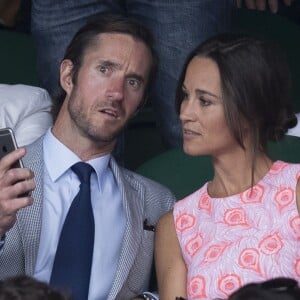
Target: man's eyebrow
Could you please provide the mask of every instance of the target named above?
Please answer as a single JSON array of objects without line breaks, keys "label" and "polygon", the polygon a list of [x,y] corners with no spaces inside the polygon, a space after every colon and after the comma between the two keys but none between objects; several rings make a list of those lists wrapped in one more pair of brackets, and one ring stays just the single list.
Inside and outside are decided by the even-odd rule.
[{"label": "man's eyebrow", "polygon": [[116,69],[120,69],[121,67],[121,65],[115,62],[108,60],[100,60],[99,64],[103,66],[112,68]]},{"label": "man's eyebrow", "polygon": [[141,83],[145,82],[145,78],[142,76],[136,73],[128,73],[127,75],[126,73],[126,78],[133,78],[141,82]]},{"label": "man's eyebrow", "polygon": [[[100,60],[99,64],[105,67],[116,69],[121,69],[121,64],[119,64],[110,60]],[[132,78],[136,79],[141,82],[145,82],[145,78],[141,75],[133,72],[131,73],[126,74],[126,78]]]},{"label": "man's eyebrow", "polygon": [[[114,62],[110,60],[100,60],[100,64],[105,67],[109,67],[115,69],[121,69],[121,64]],[[142,75],[132,72],[125,75],[127,76],[125,77],[130,78],[134,78],[140,81],[144,82],[145,80],[145,79]]]}]

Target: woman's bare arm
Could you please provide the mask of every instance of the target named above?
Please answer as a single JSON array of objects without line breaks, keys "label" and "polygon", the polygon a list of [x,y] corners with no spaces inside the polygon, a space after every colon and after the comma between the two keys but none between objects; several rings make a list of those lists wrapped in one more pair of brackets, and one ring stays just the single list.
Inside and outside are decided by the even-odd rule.
[{"label": "woman's bare arm", "polygon": [[297,183],[296,190],[296,197],[298,212],[300,216],[300,178],[299,178]]},{"label": "woman's bare arm", "polygon": [[184,260],[183,259],[180,246],[177,237],[172,212],[169,212],[160,219],[156,228],[155,247],[155,261],[158,284],[158,288],[160,300],[167,300],[174,299],[177,297],[187,297],[186,288],[186,280],[187,272]]}]

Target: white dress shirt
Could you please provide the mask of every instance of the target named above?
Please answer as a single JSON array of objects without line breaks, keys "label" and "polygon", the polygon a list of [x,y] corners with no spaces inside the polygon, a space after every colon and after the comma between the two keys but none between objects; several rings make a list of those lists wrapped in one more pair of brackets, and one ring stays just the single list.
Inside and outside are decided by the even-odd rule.
[{"label": "white dress shirt", "polygon": [[[121,195],[114,177],[109,165],[110,155],[106,155],[89,161],[88,162],[95,170],[91,177],[91,198],[95,221],[95,231],[94,250],[91,274],[89,296],[89,300],[97,300],[106,299],[112,284],[115,274],[118,262],[126,222],[126,218],[123,207]],[[80,161],[80,159],[57,139],[52,135],[50,128],[46,133],[43,144],[45,165],[44,182],[44,194],[41,237],[36,266],[34,275],[37,279],[48,282],[50,278],[57,246],[61,230],[67,213],[72,201],[78,192],[80,181],[74,172],[70,169],[72,165]],[[80,235],[77,240],[80,242]]]},{"label": "white dress shirt", "polygon": [[28,145],[38,138],[43,135],[52,124],[52,117],[51,113],[52,105],[52,101],[47,91],[41,88],[27,85],[19,84],[16,85],[0,84],[0,128],[11,127],[15,134],[18,146]]}]

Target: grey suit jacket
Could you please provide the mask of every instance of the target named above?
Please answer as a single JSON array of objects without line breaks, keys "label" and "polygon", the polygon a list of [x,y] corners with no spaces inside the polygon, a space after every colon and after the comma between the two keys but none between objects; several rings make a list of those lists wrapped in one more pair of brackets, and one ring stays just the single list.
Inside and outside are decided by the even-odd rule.
[{"label": "grey suit jacket", "polygon": [[[128,299],[146,290],[148,286],[153,255],[153,247],[154,231],[144,230],[143,225],[144,220],[147,219],[148,223],[155,225],[161,215],[171,209],[175,199],[172,193],[164,187],[152,181],[130,171],[119,167],[113,158],[109,164],[118,184],[123,200],[127,221],[117,269],[111,288],[109,295],[108,300],[117,299],[123,300]],[[16,223],[6,234],[5,242],[0,254],[0,278],[22,274],[32,275],[34,272],[40,240],[43,193],[43,173],[44,169],[43,154],[43,137],[27,147],[27,153],[23,160],[25,166],[34,171],[35,176],[36,188],[32,194],[34,201],[32,206],[22,209],[18,212]],[[106,274],[99,274],[99,282],[102,276]],[[52,162],[55,163],[55,157]]]}]

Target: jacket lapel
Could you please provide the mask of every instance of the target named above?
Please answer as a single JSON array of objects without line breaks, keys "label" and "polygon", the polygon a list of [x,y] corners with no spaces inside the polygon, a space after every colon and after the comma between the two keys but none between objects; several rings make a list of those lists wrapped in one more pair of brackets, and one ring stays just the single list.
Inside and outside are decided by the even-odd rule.
[{"label": "jacket lapel", "polygon": [[121,289],[127,277],[136,257],[142,235],[143,229],[144,193],[144,187],[131,177],[128,173],[117,166],[116,162],[112,158],[111,163],[111,167],[114,174],[122,196],[124,210],[127,218],[125,231],[123,239],[122,247],[114,281],[107,300],[115,300],[117,295]]},{"label": "jacket lapel", "polygon": [[25,166],[33,171],[35,175],[35,179],[36,187],[32,194],[34,200],[32,205],[21,210],[19,212],[17,216],[17,222],[20,229],[22,242],[24,251],[25,261],[25,272],[29,275],[33,275],[35,267],[37,256],[40,237],[41,227],[42,205],[42,199],[43,191],[42,191],[43,162],[42,142],[43,138],[41,138],[36,142],[28,147],[26,155],[23,160]]}]

